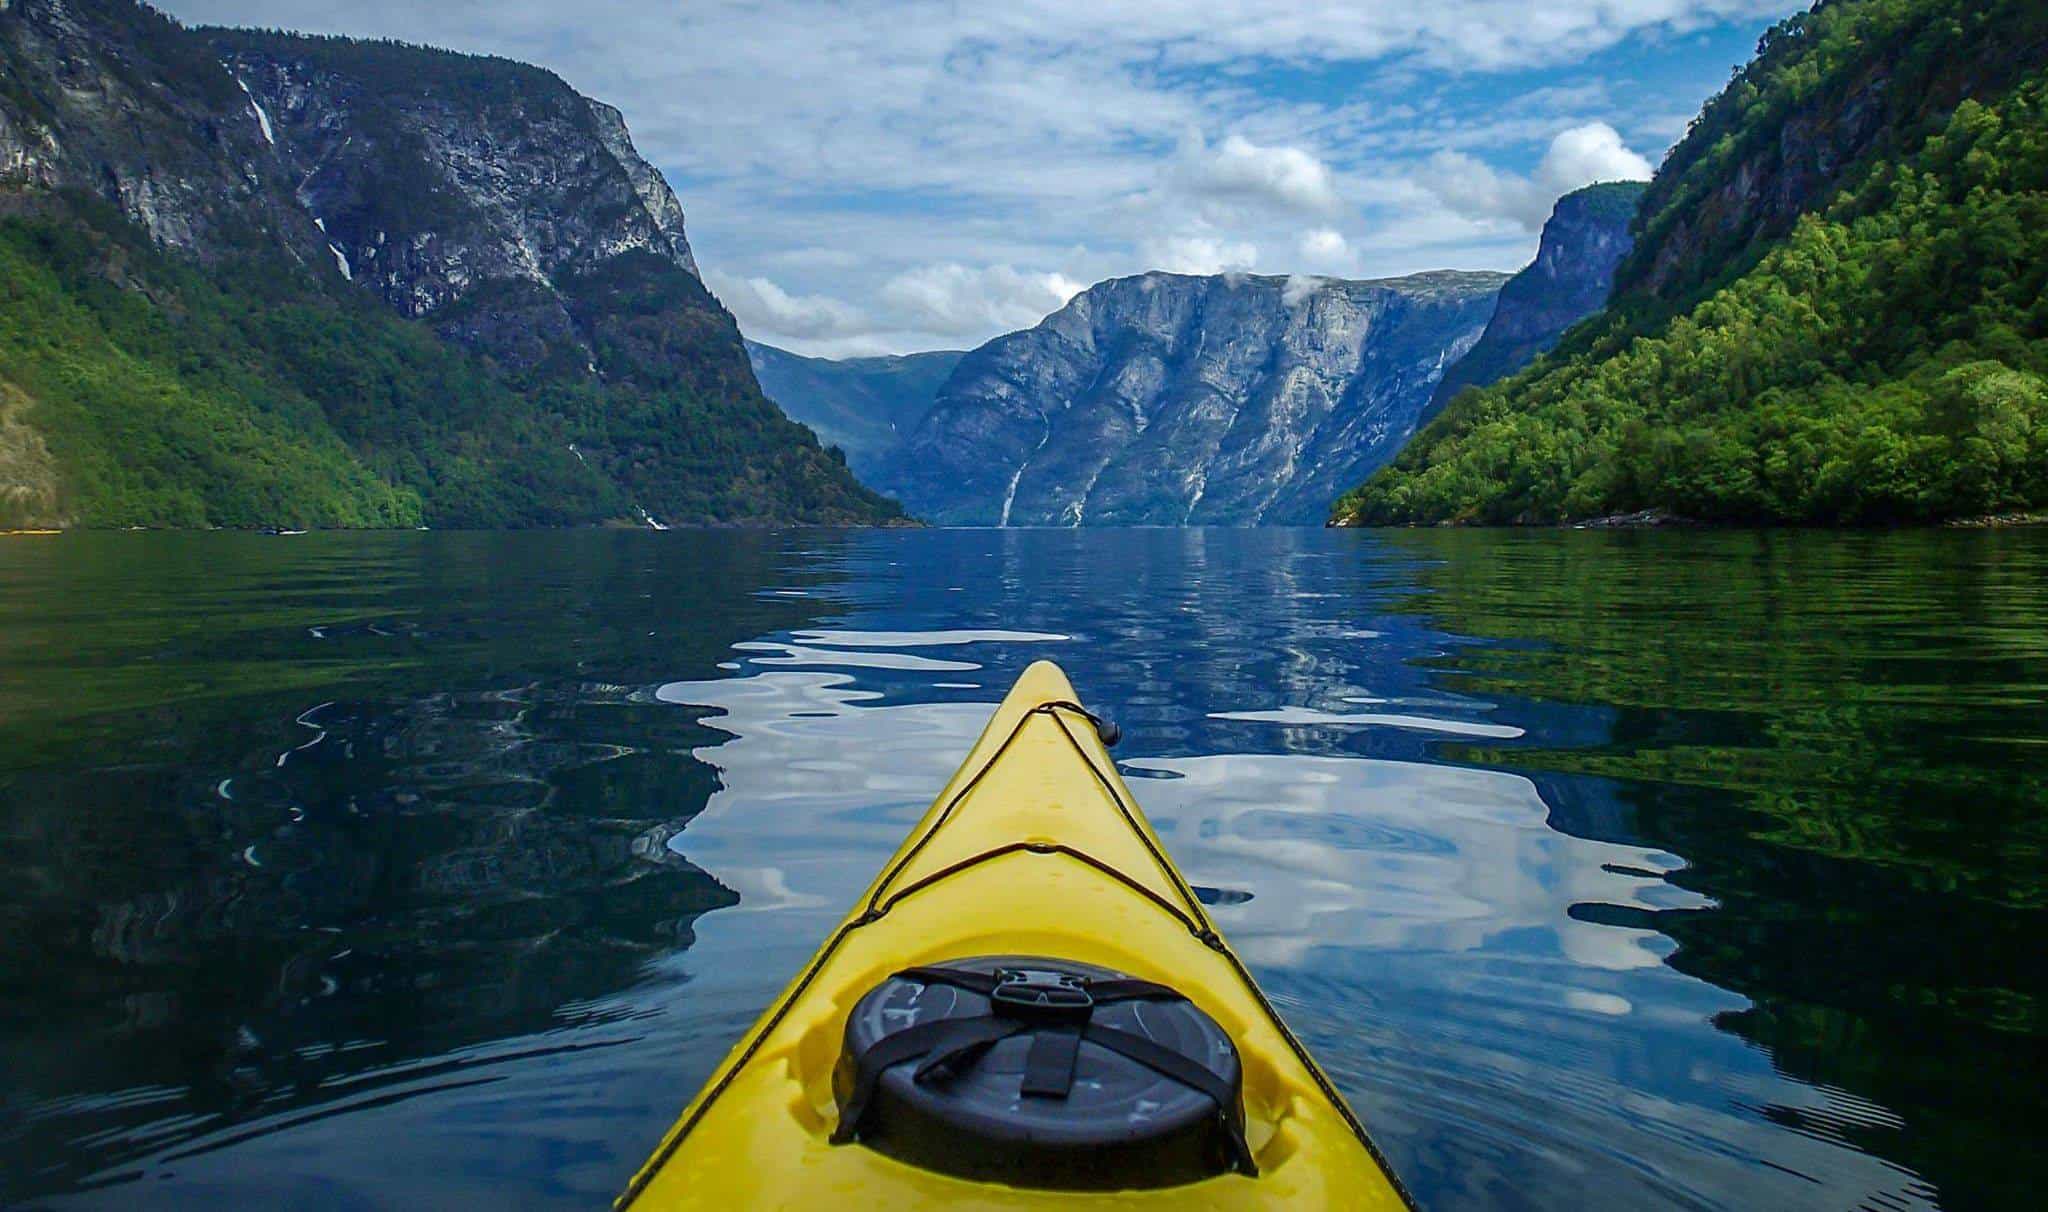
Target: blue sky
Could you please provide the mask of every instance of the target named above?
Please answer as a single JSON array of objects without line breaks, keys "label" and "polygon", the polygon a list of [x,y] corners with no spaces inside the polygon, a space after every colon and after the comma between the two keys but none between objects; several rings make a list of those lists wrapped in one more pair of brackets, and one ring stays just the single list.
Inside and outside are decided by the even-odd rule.
[{"label": "blue sky", "polygon": [[1091,281],[1151,269],[1384,277],[1436,268],[1516,269],[1532,256],[1539,224],[1557,194],[1594,180],[1646,175],[1769,24],[1804,6],[1787,0],[1018,0],[997,5],[910,0],[649,3],[644,0],[352,0],[168,0],[182,20],[398,38],[534,61],[624,111],[638,146],[678,190],[704,276],[754,338],[828,356],[967,346],[1035,321]]}]

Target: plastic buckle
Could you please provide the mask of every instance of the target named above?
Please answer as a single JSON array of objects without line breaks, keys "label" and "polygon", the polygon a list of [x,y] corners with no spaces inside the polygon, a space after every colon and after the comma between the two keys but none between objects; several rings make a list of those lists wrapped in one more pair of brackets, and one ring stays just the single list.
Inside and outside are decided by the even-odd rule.
[{"label": "plastic buckle", "polygon": [[993,1011],[1004,1016],[1034,1021],[1084,1021],[1089,1018],[1094,1002],[1085,977],[1064,972],[1033,969],[998,969],[995,974],[997,983],[990,996]]}]

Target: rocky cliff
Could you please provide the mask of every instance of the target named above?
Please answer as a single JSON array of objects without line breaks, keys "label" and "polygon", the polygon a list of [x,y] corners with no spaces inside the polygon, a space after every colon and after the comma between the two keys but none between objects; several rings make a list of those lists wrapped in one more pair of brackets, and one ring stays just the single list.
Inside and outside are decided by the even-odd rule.
[{"label": "rocky cliff", "polygon": [[1425,422],[1465,387],[1484,386],[1520,369],[1554,346],[1567,330],[1602,307],[1609,296],[1615,269],[1633,245],[1630,225],[1647,184],[1638,181],[1590,185],[1560,198],[1542,231],[1536,259],[1503,286],[1493,315],[1476,345],[1444,375],[1423,418]]},{"label": "rocky cliff", "polygon": [[881,472],[890,456],[902,445],[932,406],[938,391],[964,356],[961,351],[933,351],[907,355],[830,359],[807,357],[751,341],[745,347],[764,392],[789,416],[811,427],[823,442],[843,450],[853,471],[867,481]]},{"label": "rocky cliff", "polygon": [[2037,73],[2048,52],[2048,10],[2036,0],[1824,0],[1766,31],[1754,57],[1704,109],[1661,167],[1642,201],[1638,240],[1616,275],[1616,293],[1646,312],[1660,313],[1695,302],[1698,293],[1745,271],[1791,230],[1801,215],[1817,210],[1876,160],[1909,154],[1965,100],[1995,98]]},{"label": "rocky cliff", "polygon": [[[59,519],[80,524],[558,524],[612,520],[711,522],[874,521],[899,515],[761,395],[731,317],[700,283],[676,196],[634,149],[620,114],[532,66],[388,43],[182,27],[131,0],[14,0],[0,6],[0,202],[21,315],[0,336],[18,349],[5,374],[27,403],[9,413],[46,436],[59,473]],[[141,414],[132,403],[164,381],[182,409]],[[298,481],[286,495],[262,486],[257,461]],[[157,334],[138,352],[131,328]]]},{"label": "rocky cliff", "polygon": [[258,246],[280,245],[307,259],[321,248],[317,230],[294,199],[286,167],[271,156],[259,120],[202,43],[167,18],[128,0],[14,0],[0,6],[0,194],[9,213],[32,207],[48,191],[73,190],[109,202],[163,246],[196,256],[217,256]]},{"label": "rocky cliff", "polygon": [[1380,281],[1151,273],[1097,284],[1031,330],[1000,337],[963,358],[923,422],[877,480],[923,517],[943,522],[994,525],[1167,524],[1283,524],[1321,521],[1336,493],[1390,459],[1409,435],[1441,376],[1479,337],[1506,275],[1444,272]]},{"label": "rocky cliff", "polygon": [[[523,64],[391,44],[230,31],[202,31],[246,97],[273,154],[295,183],[295,197],[319,228],[342,275],[371,288],[399,313],[428,320],[443,334],[525,370],[567,353],[581,353],[584,366],[598,363],[598,332],[605,319],[587,306],[583,282],[601,267],[629,268],[635,278],[696,277],[680,204],[661,177],[634,151],[618,110],[581,96],[550,73]],[[676,306],[695,311],[709,301],[693,298]]]}]

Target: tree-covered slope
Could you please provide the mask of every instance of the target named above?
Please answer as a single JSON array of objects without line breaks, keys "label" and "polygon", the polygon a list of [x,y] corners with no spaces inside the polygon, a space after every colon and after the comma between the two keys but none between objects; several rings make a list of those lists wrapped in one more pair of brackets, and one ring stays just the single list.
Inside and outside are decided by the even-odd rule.
[{"label": "tree-covered slope", "polygon": [[5,521],[13,524],[231,526],[547,525],[629,516],[631,507],[613,483],[583,467],[565,445],[564,420],[536,409],[470,359],[366,300],[336,300],[280,257],[262,273],[210,270],[160,251],[115,215],[98,223],[67,215],[0,222],[0,374],[41,436],[57,471],[53,493]]},{"label": "tree-covered slope", "polygon": [[1464,393],[1386,469],[1336,504],[1340,523],[1544,522],[1656,508],[1719,521],[1852,523],[1931,520],[2048,504],[2048,85],[2048,8],[2015,0],[1837,0],[1780,26],[1674,151],[1643,201],[1636,248],[1618,274],[1616,300],[1548,357],[1496,387]]},{"label": "tree-covered slope", "polygon": [[863,523],[901,518],[897,506],[860,486],[837,458],[760,394],[732,319],[698,280],[675,196],[633,149],[620,116],[535,67],[408,46],[186,29],[132,0],[19,0],[0,9],[0,261],[0,521],[66,525],[569,525],[618,521],[682,523]]}]

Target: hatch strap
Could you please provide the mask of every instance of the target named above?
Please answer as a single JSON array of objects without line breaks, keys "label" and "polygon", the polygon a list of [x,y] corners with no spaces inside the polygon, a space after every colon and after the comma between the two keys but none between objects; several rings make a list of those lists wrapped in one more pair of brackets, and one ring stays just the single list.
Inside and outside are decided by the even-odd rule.
[{"label": "hatch strap", "polygon": [[1229,1085],[1210,1069],[1176,1050],[1162,1045],[1144,1036],[1095,1023],[1089,1023],[1081,1029],[1080,1038],[1119,1054],[1168,1078],[1208,1096],[1216,1105],[1238,1169],[1249,1177],[1259,1173],[1246,1140],[1241,1107]]},{"label": "hatch strap", "polygon": [[830,1140],[839,1145],[858,1138],[869,1106],[884,1074],[898,1065],[919,1060],[912,1079],[921,1084],[947,1080],[973,1067],[996,1043],[1020,1035],[1031,1035],[1019,1092],[1030,1097],[1065,1098],[1071,1092],[1080,1044],[1085,1041],[1113,1052],[1211,1099],[1236,1168],[1248,1177],[1259,1174],[1246,1138],[1242,1106],[1228,1082],[1198,1061],[1142,1035],[1089,1021],[1094,1007],[1108,1002],[1186,998],[1169,986],[1133,978],[1078,980],[1076,987],[1087,994],[1075,1013],[999,1014],[998,990],[1049,974],[1004,968],[990,974],[942,967],[917,967],[896,972],[895,978],[959,988],[990,1000],[991,1013],[941,1019],[908,1027],[884,1036],[855,1058],[854,1081]]},{"label": "hatch strap", "polygon": [[1024,1096],[1063,1099],[1071,1092],[1082,1034],[1071,1028],[1042,1028],[1033,1032],[1030,1049],[1026,1056],[1019,1092]]},{"label": "hatch strap", "polygon": [[[1095,1005],[1134,1000],[1186,1000],[1185,995],[1167,985],[1135,978],[1115,978],[1087,981],[1086,988]],[[998,982],[997,974],[933,966],[921,966],[904,969],[894,974],[894,978],[915,981],[927,985],[942,984],[987,997],[992,997]]]},{"label": "hatch strap", "polygon": [[945,1019],[913,1026],[884,1037],[857,1059],[854,1083],[831,1139],[834,1144],[844,1144],[856,1138],[868,1106],[885,1071],[922,1057],[914,1079],[925,1082],[946,1078],[971,1065],[994,1044],[1028,1029],[1030,1024],[1020,1020],[974,1017]]}]

